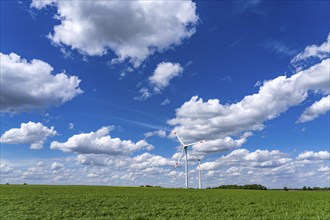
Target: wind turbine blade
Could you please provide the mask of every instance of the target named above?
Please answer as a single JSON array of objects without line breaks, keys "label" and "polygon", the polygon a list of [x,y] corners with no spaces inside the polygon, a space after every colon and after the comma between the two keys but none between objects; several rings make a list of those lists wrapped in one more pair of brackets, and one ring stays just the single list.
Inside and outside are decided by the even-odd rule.
[{"label": "wind turbine blade", "polygon": [[206,142],[203,140],[196,142],[190,144],[184,145],[188,147],[189,146],[191,146],[204,143]]},{"label": "wind turbine blade", "polygon": [[185,145],[179,135],[174,131],[172,132],[174,133],[181,144],[181,145],[185,146]]},{"label": "wind turbine blade", "polygon": [[175,169],[174,167],[175,170],[179,164],[179,163],[182,158],[184,154],[184,149],[183,147],[180,155],[175,165]]}]

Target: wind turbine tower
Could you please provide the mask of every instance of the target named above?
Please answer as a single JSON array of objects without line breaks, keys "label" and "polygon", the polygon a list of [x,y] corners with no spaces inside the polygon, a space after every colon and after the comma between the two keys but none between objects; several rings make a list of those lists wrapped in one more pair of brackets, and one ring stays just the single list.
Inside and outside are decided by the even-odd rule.
[{"label": "wind turbine tower", "polygon": [[201,159],[198,159],[199,163],[199,167],[198,165],[199,171],[199,189],[202,189],[202,185],[201,174],[201,169],[200,165]]},{"label": "wind turbine tower", "polygon": [[184,143],[179,135],[174,131],[172,132],[174,133],[181,144],[182,145],[182,149],[181,154],[177,162],[175,167],[177,167],[179,163],[179,162],[183,156],[184,153],[185,155],[185,178],[186,188],[187,190],[189,186],[188,175],[188,147],[191,146],[204,142],[202,141],[201,141],[189,144],[184,144]]}]

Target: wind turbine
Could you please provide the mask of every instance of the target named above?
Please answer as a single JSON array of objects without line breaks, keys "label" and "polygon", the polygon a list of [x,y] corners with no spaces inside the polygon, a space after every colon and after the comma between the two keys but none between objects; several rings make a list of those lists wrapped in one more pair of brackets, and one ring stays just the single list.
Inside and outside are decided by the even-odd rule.
[{"label": "wind turbine", "polygon": [[199,173],[199,189],[202,189],[202,185],[201,174],[201,166],[200,168],[201,159],[200,158],[198,159],[199,163],[199,167],[198,165]]},{"label": "wind turbine", "polygon": [[177,162],[176,161],[175,169],[178,166],[179,162],[183,156],[184,153],[185,155],[185,172],[186,182],[185,180],[186,184],[186,188],[187,190],[189,186],[188,179],[188,156],[187,154],[188,150],[187,150],[189,146],[191,146],[204,142],[202,141],[196,142],[189,144],[185,144],[182,140],[180,136],[174,131],[172,132],[174,133],[181,144],[182,146],[182,150],[179,158]]}]

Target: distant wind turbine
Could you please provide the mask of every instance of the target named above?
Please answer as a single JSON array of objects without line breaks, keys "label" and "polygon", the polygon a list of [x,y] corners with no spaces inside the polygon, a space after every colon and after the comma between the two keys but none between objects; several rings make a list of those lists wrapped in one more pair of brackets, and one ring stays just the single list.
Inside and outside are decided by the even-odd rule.
[{"label": "distant wind turbine", "polygon": [[202,185],[201,174],[201,166],[200,168],[201,159],[200,158],[198,159],[199,163],[198,169],[199,171],[199,189],[202,189]]},{"label": "distant wind turbine", "polygon": [[185,157],[185,168],[186,186],[187,190],[189,186],[188,179],[188,161],[187,148],[190,146],[196,145],[197,144],[205,142],[203,141],[196,142],[189,144],[184,144],[184,143],[179,135],[174,131],[172,132],[174,133],[181,144],[182,146],[182,150],[180,155],[179,158],[176,163],[175,168],[178,166],[179,162],[183,156],[184,153]]}]

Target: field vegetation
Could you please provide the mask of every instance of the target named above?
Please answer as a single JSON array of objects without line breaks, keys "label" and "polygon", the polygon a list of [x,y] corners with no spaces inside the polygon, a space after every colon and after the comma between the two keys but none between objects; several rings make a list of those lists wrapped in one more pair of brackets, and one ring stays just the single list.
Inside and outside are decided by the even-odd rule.
[{"label": "field vegetation", "polygon": [[209,189],[205,190],[187,189],[170,189],[154,187],[118,187],[96,186],[57,186],[35,185],[0,185],[0,219],[282,219],[330,219],[330,193],[326,191],[287,191],[279,190]]}]

